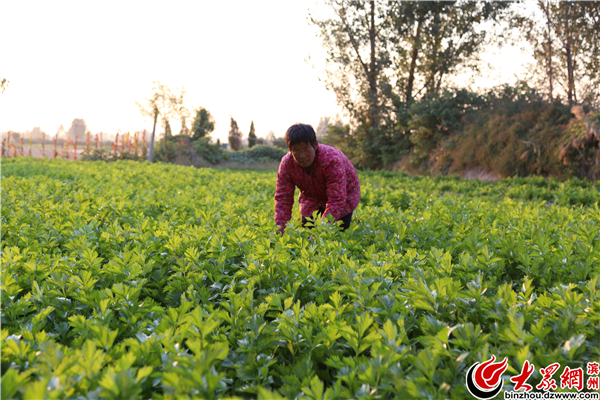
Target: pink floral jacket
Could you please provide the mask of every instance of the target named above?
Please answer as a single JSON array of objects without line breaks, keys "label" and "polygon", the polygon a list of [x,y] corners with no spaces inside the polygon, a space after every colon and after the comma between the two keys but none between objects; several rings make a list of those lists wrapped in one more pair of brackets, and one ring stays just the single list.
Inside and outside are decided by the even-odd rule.
[{"label": "pink floral jacket", "polygon": [[306,170],[295,162],[290,152],[282,158],[278,171],[275,198],[275,222],[280,227],[279,232],[283,232],[285,225],[291,218],[296,185],[300,190],[299,203],[302,216],[311,217],[313,212],[320,208],[324,208],[323,218],[330,213],[337,221],[351,212],[356,208],[360,200],[360,187],[357,172],[348,158],[339,150],[331,146],[319,144],[315,156],[310,175],[306,171]]}]

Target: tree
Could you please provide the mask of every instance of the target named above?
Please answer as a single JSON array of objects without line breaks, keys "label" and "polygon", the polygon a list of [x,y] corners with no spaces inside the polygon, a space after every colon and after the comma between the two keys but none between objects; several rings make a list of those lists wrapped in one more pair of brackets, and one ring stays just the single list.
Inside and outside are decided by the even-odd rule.
[{"label": "tree", "polygon": [[253,121],[251,123],[250,130],[248,136],[248,147],[251,148],[257,143],[257,138]]},{"label": "tree", "polygon": [[8,86],[9,81],[8,80],[4,78],[0,78],[0,87],[2,91],[3,94],[5,90]]},{"label": "tree", "polygon": [[165,124],[165,137],[168,138],[171,136],[172,136],[172,132],[170,124],[171,123],[167,120]]},{"label": "tree", "polygon": [[569,106],[582,101],[598,105],[600,97],[600,2],[576,2],[538,1],[536,10],[530,15],[516,14],[512,21],[512,26],[520,32],[519,36],[525,38],[533,48],[533,55],[536,61],[540,86],[546,89],[550,100],[553,101],[557,93],[566,96]]},{"label": "tree", "polygon": [[178,115],[182,122],[182,127],[185,126],[185,120],[190,114],[184,99],[185,91],[182,87],[180,90],[176,89],[172,89],[155,80],[151,96],[146,99],[146,105],[136,102],[142,115],[154,119],[154,124],[153,131],[150,142],[150,147],[148,159],[151,163],[152,161],[155,135],[156,121],[160,114],[164,130],[165,146],[170,134],[170,119]]},{"label": "tree", "polygon": [[271,142],[275,140],[276,139],[275,134],[276,133],[272,130],[270,130],[266,136],[265,139],[269,142]]},{"label": "tree", "polygon": [[509,7],[507,2],[472,2],[467,0],[447,2],[414,2],[329,0],[329,4],[334,12],[334,17],[322,20],[310,19],[318,28],[328,55],[327,59],[328,67],[325,80],[328,88],[334,91],[338,102],[350,116],[350,134],[342,136],[370,167],[378,168],[411,146],[406,120],[409,116],[409,105],[414,99],[438,93],[444,88],[448,77],[463,68],[477,68],[479,54],[487,37],[485,30],[479,29],[482,23],[500,18]]},{"label": "tree", "polygon": [[74,141],[77,138],[83,138],[85,135],[85,133],[88,129],[84,119],[79,119],[77,118],[73,120],[71,125],[66,135],[69,138]]},{"label": "tree", "polygon": [[384,16],[380,7],[378,8],[375,1],[364,2],[339,0],[330,0],[329,3],[335,14],[334,18],[322,20],[311,18],[311,22],[319,28],[323,43],[327,51],[327,61],[329,65],[334,67],[327,70],[326,84],[336,95],[338,103],[348,111],[357,123],[362,123],[374,128],[379,127],[380,115],[380,103],[381,87],[387,83],[382,72],[389,64],[389,56],[386,50],[385,38],[381,36]]},{"label": "tree", "polygon": [[191,113],[188,107],[186,106],[184,98],[185,93],[185,89],[182,87],[180,91],[176,94],[173,100],[173,109],[175,116],[179,117],[181,124],[180,135],[190,136],[190,131],[187,127],[187,119],[190,117]]},{"label": "tree", "polygon": [[64,126],[61,124],[58,129],[55,135],[57,137],[59,137],[66,136],[66,132]]},{"label": "tree", "polygon": [[215,122],[213,117],[209,111],[202,107],[201,107],[196,110],[196,115],[194,121],[193,121],[191,130],[192,140],[197,140],[201,138],[209,136],[213,132],[215,128]]},{"label": "tree", "polygon": [[422,2],[390,2],[388,10],[390,45],[393,58],[393,70],[397,76],[396,85],[396,96],[408,103],[416,96],[435,93],[440,94],[445,78],[462,68],[477,70],[479,60],[478,56],[487,40],[487,30],[478,28],[487,21],[496,21],[507,14],[510,4],[505,2],[441,1],[424,1]]},{"label": "tree", "polygon": [[319,140],[324,137],[327,133],[328,126],[331,120],[331,117],[327,116],[326,117],[322,117],[320,118],[316,129],[315,130],[316,135]]},{"label": "tree", "polygon": [[30,131],[25,134],[30,137],[34,140],[38,140],[43,138],[45,134],[46,133],[42,131],[40,127],[35,127]]},{"label": "tree", "polygon": [[181,127],[179,135],[190,136],[191,132],[188,128],[187,126],[187,122],[185,117],[181,117]]},{"label": "tree", "polygon": [[21,133],[14,131],[9,131],[9,133],[11,136],[12,141],[14,141],[14,143],[18,143],[22,136]]},{"label": "tree", "polygon": [[231,117],[230,127],[228,139],[229,139],[229,143],[232,150],[237,150],[241,149],[242,139],[242,133],[239,128],[237,122]]}]

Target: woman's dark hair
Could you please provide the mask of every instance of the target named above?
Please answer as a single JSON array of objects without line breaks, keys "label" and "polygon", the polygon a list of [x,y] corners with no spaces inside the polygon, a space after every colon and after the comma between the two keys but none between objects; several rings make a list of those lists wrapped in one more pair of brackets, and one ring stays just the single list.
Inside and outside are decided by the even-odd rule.
[{"label": "woman's dark hair", "polygon": [[317,138],[316,140],[316,134],[312,126],[307,124],[297,123],[288,128],[285,134],[285,138],[288,149],[290,149],[293,145],[304,142],[310,143],[314,149]]}]

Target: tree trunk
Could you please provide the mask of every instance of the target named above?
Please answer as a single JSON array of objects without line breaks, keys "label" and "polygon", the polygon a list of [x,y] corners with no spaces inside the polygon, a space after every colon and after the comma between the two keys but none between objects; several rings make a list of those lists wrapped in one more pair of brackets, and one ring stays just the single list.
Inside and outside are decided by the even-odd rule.
[{"label": "tree trunk", "polygon": [[[432,59],[430,67],[430,74],[426,83],[427,94],[435,94],[437,85],[436,82],[436,76],[439,71],[441,74],[440,63],[440,56],[439,52],[441,45],[442,37],[438,35],[434,39],[433,52]],[[440,17],[437,13],[434,17],[433,22],[435,24],[441,24]]]},{"label": "tree trunk", "polygon": [[151,164],[153,161],[153,155],[155,136],[156,123],[157,121],[158,111],[155,107],[154,113],[155,112],[154,118],[153,129],[150,142],[150,146],[148,156],[148,160]]},{"label": "tree trunk", "polygon": [[167,120],[166,119],[165,127],[164,144],[164,160],[163,160],[165,163],[168,162],[168,156],[167,158],[168,153],[168,149],[167,144],[168,136],[170,128],[170,125],[169,125]]},{"label": "tree trunk", "polygon": [[406,101],[407,103],[412,100],[412,96],[414,81],[414,75],[416,66],[416,62],[418,58],[418,55],[420,43],[421,23],[422,25],[423,16],[420,16],[417,26],[416,31],[413,42],[413,46],[411,56],[411,61],[406,91]]},{"label": "tree trunk", "polygon": [[549,90],[549,98],[552,103],[553,100],[553,76],[552,55],[553,57],[552,51],[553,49],[551,35],[551,30],[550,7],[549,2],[544,10],[546,14],[547,20],[547,34],[548,56],[548,68]]},{"label": "tree trunk", "polygon": [[563,2],[564,11],[566,43],[565,46],[567,66],[568,92],[568,97],[569,105],[573,105],[574,93],[574,75],[573,70],[572,47],[572,33],[571,28],[573,27],[569,24],[570,20],[570,16],[567,10],[567,6],[570,12],[571,7],[567,2]]},{"label": "tree trunk", "polygon": [[370,16],[370,25],[369,29],[370,43],[370,68],[368,77],[370,89],[370,114],[372,126],[378,129],[379,123],[377,104],[377,84],[376,80],[377,76],[375,46],[375,22],[374,18],[375,12],[375,1],[371,0],[370,3],[371,7]]}]

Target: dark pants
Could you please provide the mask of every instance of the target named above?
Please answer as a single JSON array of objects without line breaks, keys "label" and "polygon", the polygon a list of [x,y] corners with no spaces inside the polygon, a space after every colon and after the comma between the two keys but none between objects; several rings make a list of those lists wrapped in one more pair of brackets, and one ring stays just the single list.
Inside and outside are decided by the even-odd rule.
[{"label": "dark pants", "polygon": [[[341,224],[342,231],[344,231],[348,228],[349,228],[352,218],[352,216],[353,212],[350,212],[350,213],[340,219],[341,222],[342,220],[342,226]],[[317,217],[319,217],[324,213],[325,209],[321,208],[320,207],[317,211]],[[302,226],[305,227],[308,221],[303,215],[302,218]],[[313,225],[308,228],[313,229]]]}]

